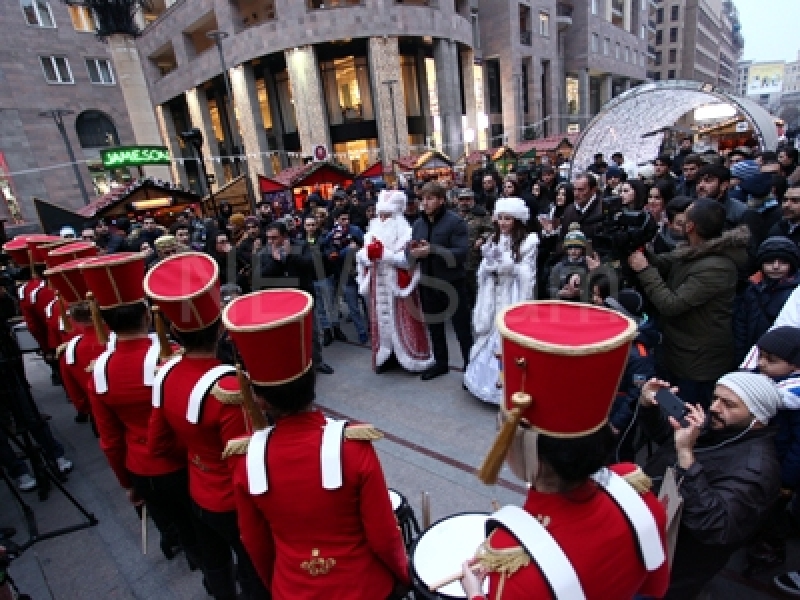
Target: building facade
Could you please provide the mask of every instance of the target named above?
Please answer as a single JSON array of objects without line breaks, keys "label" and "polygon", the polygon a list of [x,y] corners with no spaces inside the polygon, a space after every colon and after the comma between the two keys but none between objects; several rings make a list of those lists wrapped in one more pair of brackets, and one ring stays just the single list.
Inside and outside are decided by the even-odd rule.
[{"label": "building facade", "polygon": [[744,45],[738,13],[732,0],[654,0],[656,6],[655,17],[655,32],[652,42],[652,56],[649,67],[652,80],[684,79],[710,83],[725,91],[737,92],[737,63]]},{"label": "building facade", "polygon": [[[466,0],[245,0],[179,0],[144,17],[148,23],[137,43],[162,135],[173,156],[191,158],[178,135],[194,126],[202,132],[205,166],[219,186],[238,173],[269,175],[309,157],[319,146],[355,172],[377,160],[392,161],[430,143],[456,158],[464,151],[464,137],[477,139],[478,120],[476,92],[481,84],[476,64],[477,6]],[[174,179],[196,186],[199,176],[195,160],[178,161],[174,168]],[[213,31],[226,32],[219,53],[208,33]],[[223,60],[230,84],[223,76]]]}]

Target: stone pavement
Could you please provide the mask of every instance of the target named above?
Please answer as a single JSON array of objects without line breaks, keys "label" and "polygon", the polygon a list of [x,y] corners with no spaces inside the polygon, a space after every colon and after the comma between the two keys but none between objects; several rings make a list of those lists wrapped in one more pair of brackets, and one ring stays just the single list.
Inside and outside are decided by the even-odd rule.
[{"label": "stone pavement", "polygon": [[[389,486],[404,494],[422,523],[421,493],[429,493],[433,520],[462,511],[491,511],[492,501],[520,504],[525,490],[506,469],[498,486],[484,487],[473,474],[495,434],[495,410],[463,392],[458,371],[423,384],[418,377],[398,371],[377,376],[372,373],[368,348],[338,342],[323,351],[326,360],[337,370],[333,376],[318,376],[317,402],[334,417],[347,417],[373,423],[388,435],[376,444]],[[169,562],[159,552],[157,531],[150,525],[148,555],[142,555],[140,523],[113,475],[88,425],[73,423],[74,409],[65,399],[62,388],[51,386],[47,369],[40,359],[28,357],[25,366],[41,411],[52,415],[51,426],[76,466],[66,486],[99,521],[99,526],[37,543],[11,564],[10,572],[21,589],[35,600],[58,599],[158,600],[207,599],[198,573],[191,573],[181,555]],[[712,585],[711,598],[758,600],[783,597],[770,586],[772,572],[747,581],[737,574],[742,568],[737,556]],[[33,493],[23,495],[35,512],[42,532],[81,522],[82,516],[55,489],[44,503]],[[18,528],[17,542],[27,540],[22,514],[5,486],[0,485],[0,524]],[[791,544],[787,566],[800,567],[798,545]],[[451,338],[451,364],[461,364],[457,343]],[[345,329],[355,339],[351,326]]]}]

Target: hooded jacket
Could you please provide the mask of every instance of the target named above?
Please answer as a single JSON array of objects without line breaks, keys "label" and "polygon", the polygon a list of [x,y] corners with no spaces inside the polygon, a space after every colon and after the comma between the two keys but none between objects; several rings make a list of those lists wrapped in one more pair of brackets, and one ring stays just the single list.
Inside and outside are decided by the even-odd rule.
[{"label": "hooded jacket", "polygon": [[649,267],[637,273],[645,294],[659,314],[663,333],[664,363],[673,377],[697,381],[714,381],[734,367],[732,312],[739,268],[744,268],[748,261],[747,248],[750,236],[747,227],[740,227],[695,246],[681,247],[667,254],[657,255],[647,251]]}]

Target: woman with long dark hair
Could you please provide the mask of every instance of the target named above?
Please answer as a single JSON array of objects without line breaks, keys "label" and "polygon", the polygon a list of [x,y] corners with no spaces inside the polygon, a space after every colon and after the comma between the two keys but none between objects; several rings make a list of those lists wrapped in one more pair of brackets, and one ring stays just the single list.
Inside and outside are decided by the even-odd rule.
[{"label": "woman with long dark hair", "polygon": [[470,353],[470,360],[465,375],[464,383],[468,390],[483,401],[498,404],[503,396],[497,385],[500,369],[497,353],[499,349],[499,336],[494,317],[498,312],[511,304],[533,298],[536,279],[536,263],[539,235],[534,232],[529,233],[527,223],[530,217],[529,209],[521,198],[499,198],[494,209],[495,229],[493,235],[482,247],[483,258],[477,272],[478,292],[473,317],[475,340]]}]

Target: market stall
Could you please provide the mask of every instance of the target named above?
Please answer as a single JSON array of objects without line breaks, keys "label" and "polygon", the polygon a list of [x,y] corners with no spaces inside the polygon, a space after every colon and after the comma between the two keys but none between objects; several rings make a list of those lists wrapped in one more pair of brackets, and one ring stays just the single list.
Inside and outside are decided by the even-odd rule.
[{"label": "market stall", "polygon": [[413,172],[415,180],[432,180],[445,182],[453,178],[454,174],[453,166],[453,162],[447,155],[435,150],[431,150],[420,156],[413,168]]},{"label": "market stall", "polygon": [[353,183],[355,176],[344,167],[336,163],[324,161],[312,162],[302,166],[285,169],[273,177],[271,181],[283,186],[290,191],[292,201],[295,209],[302,210],[305,200],[309,194],[315,192],[321,195],[323,199],[329,200],[332,196],[335,185],[346,188]]},{"label": "market stall", "polygon": [[491,165],[500,175],[506,175],[510,172],[514,171],[518,162],[518,155],[513,149],[508,146],[503,146],[493,151],[489,159]]},{"label": "market stall", "polygon": [[572,156],[574,146],[579,134],[560,134],[543,138],[521,142],[514,148],[519,157],[519,163],[527,166],[540,165],[556,165],[559,161],[559,156],[564,159],[570,160]]},{"label": "market stall", "polygon": [[291,190],[286,185],[266,176],[259,175],[258,179],[260,198],[261,201],[268,202],[273,208],[273,213],[277,216],[284,214],[291,209],[294,203],[292,199]]}]

